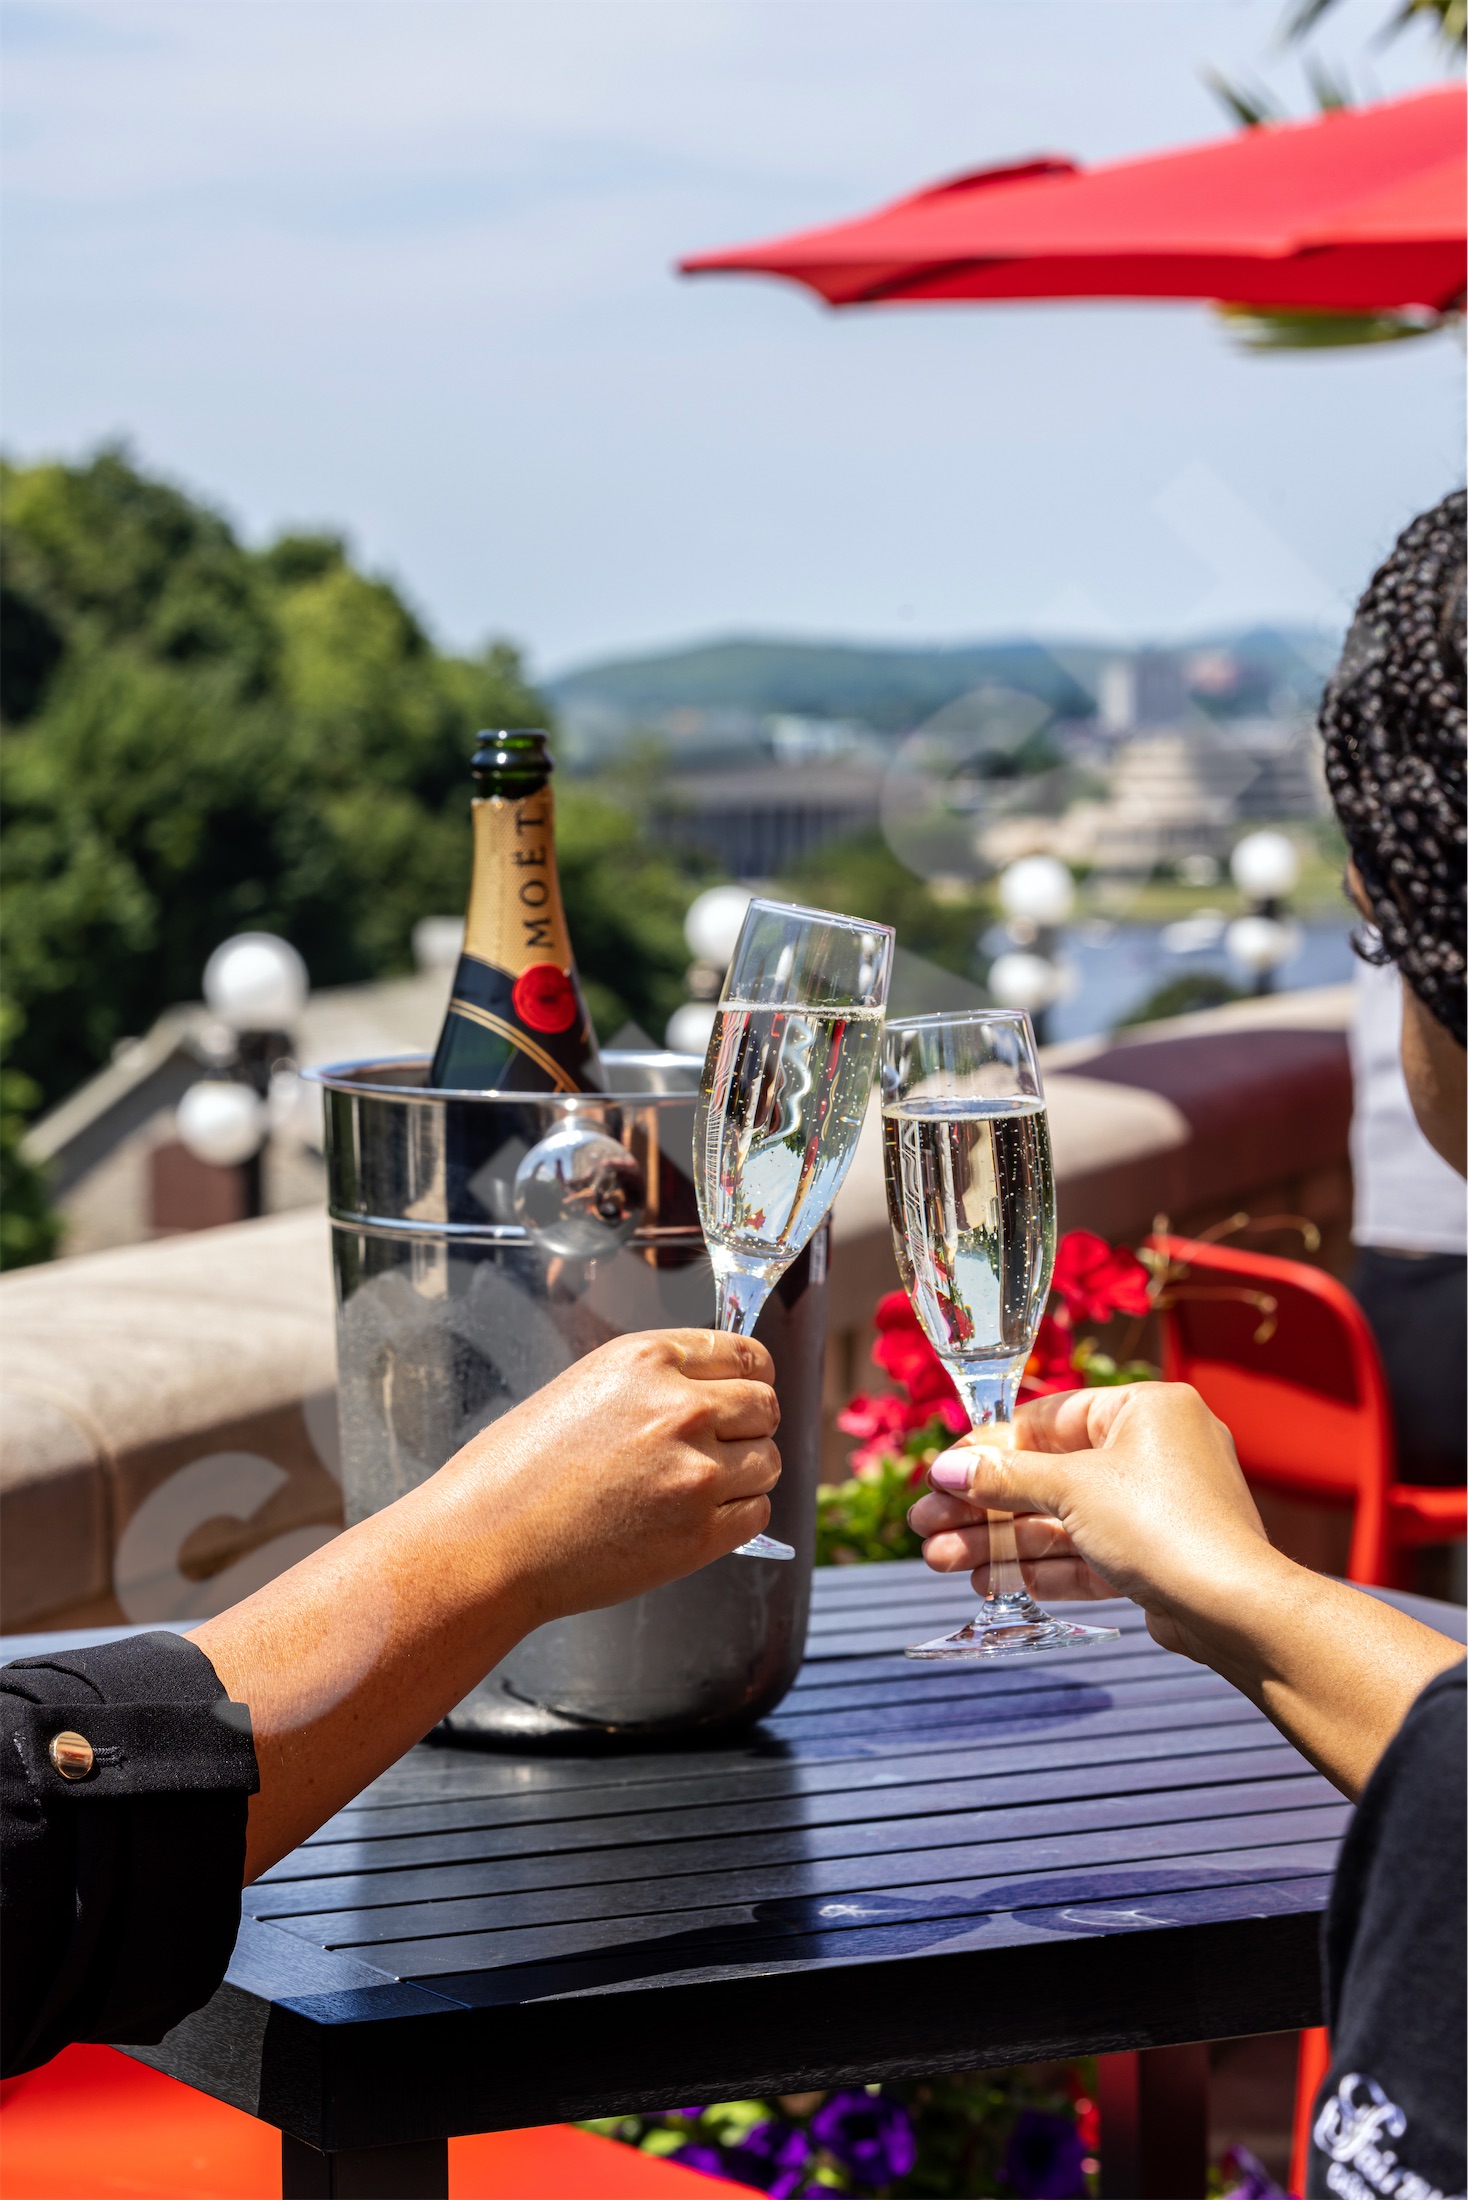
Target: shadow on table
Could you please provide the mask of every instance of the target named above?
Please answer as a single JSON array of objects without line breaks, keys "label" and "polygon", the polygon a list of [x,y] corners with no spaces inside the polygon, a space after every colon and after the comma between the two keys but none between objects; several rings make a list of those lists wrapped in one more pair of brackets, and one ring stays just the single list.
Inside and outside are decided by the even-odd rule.
[{"label": "shadow on table", "polygon": [[1054,1872],[985,1887],[981,1903],[961,1896],[878,1893],[791,1898],[755,1904],[740,1920],[628,1943],[609,1951],[536,1964],[424,1978],[422,1985],[474,2007],[516,2004],[647,1979],[725,1974],[743,1968],[891,1959],[934,1951],[960,1943],[1012,1945],[1035,1933],[1087,1938],[1321,1908],[1329,1887],[1329,1873],[1281,1867],[1268,1882],[1205,1860],[1184,1868],[1137,1865],[1074,1873]]}]

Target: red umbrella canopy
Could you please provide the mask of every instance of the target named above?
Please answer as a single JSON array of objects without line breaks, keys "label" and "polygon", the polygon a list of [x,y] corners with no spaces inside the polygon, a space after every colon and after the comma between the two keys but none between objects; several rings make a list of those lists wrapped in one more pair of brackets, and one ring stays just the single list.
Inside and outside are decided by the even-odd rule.
[{"label": "red umbrella canopy", "polygon": [[1374,313],[1413,308],[1444,311],[1461,300],[1468,274],[1464,88],[1452,84],[1365,108],[1338,110],[1304,122],[1267,124],[1197,147],[1085,169],[1062,157],[982,170],[920,192],[865,217],[761,244],[693,256],[679,263],[684,274],[739,272],[777,275],[805,284],[832,305],[1038,298],[1199,298],[1254,308]]}]

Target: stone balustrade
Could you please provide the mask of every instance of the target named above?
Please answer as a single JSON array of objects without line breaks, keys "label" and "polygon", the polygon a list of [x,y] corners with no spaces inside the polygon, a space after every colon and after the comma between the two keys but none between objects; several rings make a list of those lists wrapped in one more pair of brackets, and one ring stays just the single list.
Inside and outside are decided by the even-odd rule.
[{"label": "stone balustrade", "polygon": [[[0,1479],[0,1626],[9,1631],[75,1624],[200,1618],[241,1596],[327,1538],[340,1525],[332,1298],[326,1221],[316,1209],[23,1269],[0,1282],[4,1351]],[[1084,1226],[1135,1243],[1161,1212],[1186,1230],[1235,1212],[1307,1214],[1323,1230],[1323,1257],[1340,1266],[1349,1224],[1349,986],[1253,1002],[1044,1053],[1062,1228]],[[854,1388],[868,1387],[872,1307],[896,1283],[882,1182],[879,1125],[871,1119],[835,1213],[827,1400],[832,1413]],[[826,1470],[839,1474],[847,1446],[832,1430]]]}]

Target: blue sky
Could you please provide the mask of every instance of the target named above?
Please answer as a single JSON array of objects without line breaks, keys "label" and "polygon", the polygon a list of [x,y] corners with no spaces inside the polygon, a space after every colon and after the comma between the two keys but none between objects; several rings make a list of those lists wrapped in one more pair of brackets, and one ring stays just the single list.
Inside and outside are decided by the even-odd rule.
[{"label": "blue sky", "polygon": [[[1280,0],[176,0],[28,1],[5,6],[4,444],[13,455],[78,454],[106,436],[129,436],[143,460],[211,496],[255,539],[289,523],[342,526],[366,561],[397,578],[440,637],[459,646],[509,634],[544,672],[602,652],[750,630],[919,641],[1005,634],[1169,635],[1255,618],[1336,621],[1404,520],[1462,478],[1461,347],[1452,339],[1322,359],[1242,357],[1201,307],[1053,306],[830,314],[783,285],[673,279],[679,253],[844,216],[950,171],[1045,149],[1096,160],[1219,134],[1227,126],[1199,77],[1205,64],[1264,77],[1301,113],[1310,105],[1297,65],[1274,47]],[[1316,45],[1376,94],[1436,78],[1426,34],[1372,45],[1391,0],[1347,0]]]}]

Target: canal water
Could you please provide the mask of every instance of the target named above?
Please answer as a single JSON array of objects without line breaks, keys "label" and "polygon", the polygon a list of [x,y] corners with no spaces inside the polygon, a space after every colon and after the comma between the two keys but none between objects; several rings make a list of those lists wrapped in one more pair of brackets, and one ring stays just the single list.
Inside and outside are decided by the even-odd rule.
[{"label": "canal water", "polygon": [[[1111,1030],[1163,984],[1183,976],[1206,971],[1224,978],[1244,992],[1253,989],[1250,975],[1231,963],[1224,945],[1222,922],[1214,929],[1196,917],[1172,926],[1094,922],[1067,927],[1062,954],[1073,975],[1070,990],[1048,1013],[1046,1037],[1055,1042],[1091,1036]],[[1349,981],[1355,966],[1346,918],[1299,925],[1299,952],[1276,973],[1275,988],[1279,992]]]}]

